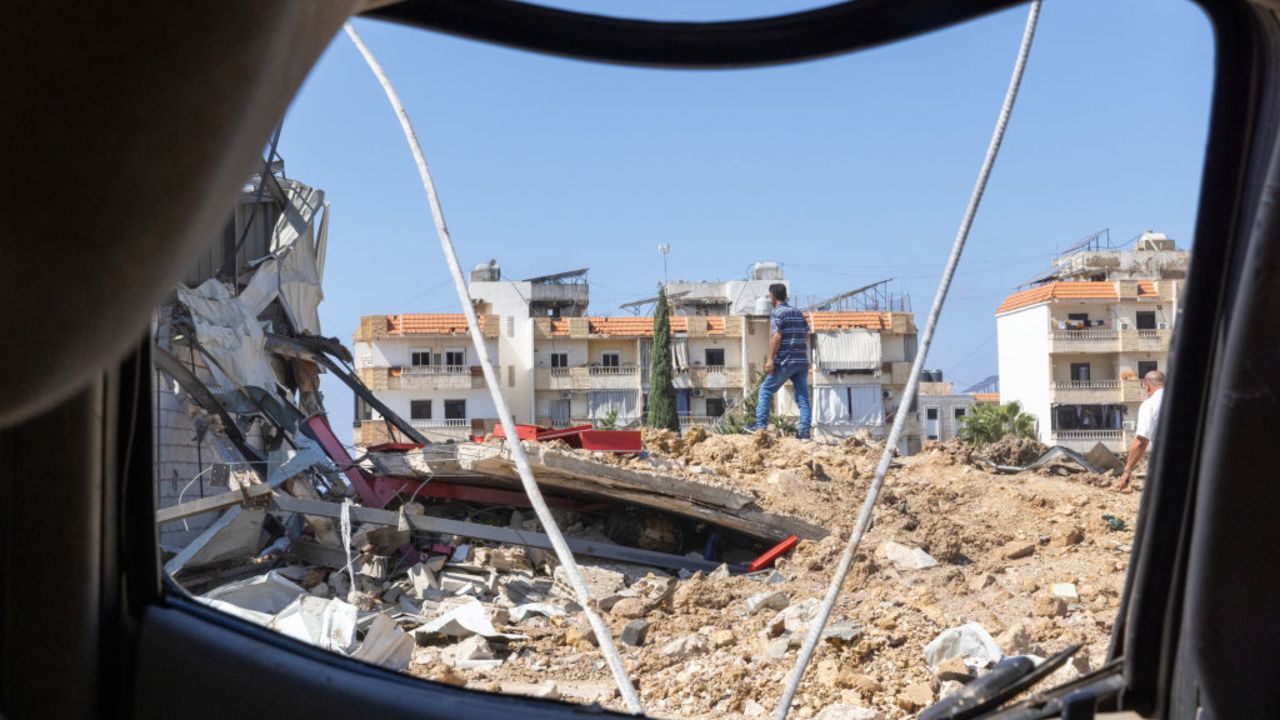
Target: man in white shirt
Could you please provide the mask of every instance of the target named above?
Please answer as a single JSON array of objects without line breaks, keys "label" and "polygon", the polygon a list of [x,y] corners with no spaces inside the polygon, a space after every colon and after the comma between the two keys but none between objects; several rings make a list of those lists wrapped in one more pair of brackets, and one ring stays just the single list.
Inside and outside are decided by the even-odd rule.
[{"label": "man in white shirt", "polygon": [[1125,468],[1115,486],[1116,491],[1128,491],[1133,470],[1149,450],[1156,433],[1163,396],[1163,388],[1165,380],[1164,374],[1156,369],[1147,373],[1142,380],[1142,384],[1148,395],[1139,408],[1135,437],[1129,451]]}]

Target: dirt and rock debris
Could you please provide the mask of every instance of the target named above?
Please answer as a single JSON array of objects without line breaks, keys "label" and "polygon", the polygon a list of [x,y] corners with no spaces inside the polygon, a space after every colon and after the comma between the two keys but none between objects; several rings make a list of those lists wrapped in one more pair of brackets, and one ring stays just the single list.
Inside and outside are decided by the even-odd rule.
[{"label": "dirt and rock debris", "polygon": [[[991,473],[963,446],[943,444],[894,460],[875,517],[791,712],[799,718],[895,718],[912,716],[1004,654],[1047,656],[1074,643],[1084,648],[1048,682],[1064,681],[1102,665],[1123,585],[1139,498],[1106,490],[1104,479],[1087,474]],[[729,565],[698,573],[580,556],[583,573],[649,714],[664,717],[766,717],[775,706],[880,458],[880,444],[863,435],[830,442],[804,442],[767,432],[719,436],[695,427],[681,436],[665,431],[644,431],[645,452],[637,456],[580,453],[603,465],[660,473],[749,496],[751,509],[803,519],[830,531],[823,540],[803,540],[770,568],[743,575]],[[372,527],[354,516],[353,565],[304,563],[288,553],[273,572],[291,580],[316,613],[347,611],[353,629],[336,647],[357,657],[371,642],[370,659],[419,677],[459,686],[624,708],[594,637],[550,550],[445,535],[427,544],[411,566],[395,553],[418,523],[459,509],[418,499],[400,509],[399,527]],[[568,536],[607,541],[618,532],[608,515],[556,510]],[[924,649],[946,632],[974,632],[991,654],[927,658]],[[529,510],[491,507],[467,510],[466,518],[498,528],[542,529]],[[670,550],[680,523],[648,522],[630,528],[635,544]],[[1012,441],[994,449],[1005,460],[1024,461],[1028,444]],[[257,621],[277,626],[290,609],[276,607]],[[369,620],[390,617],[399,636]],[[1104,516],[1128,521],[1123,530]]]}]

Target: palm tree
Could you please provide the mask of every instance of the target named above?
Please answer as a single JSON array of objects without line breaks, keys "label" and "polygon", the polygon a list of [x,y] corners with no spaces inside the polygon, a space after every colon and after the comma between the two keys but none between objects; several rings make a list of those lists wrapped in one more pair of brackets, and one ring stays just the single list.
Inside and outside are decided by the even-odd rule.
[{"label": "palm tree", "polygon": [[1022,411],[1019,403],[1015,401],[1002,405],[987,403],[975,405],[970,413],[963,418],[957,436],[974,447],[993,443],[1007,436],[1036,438],[1036,420],[1034,416]]}]

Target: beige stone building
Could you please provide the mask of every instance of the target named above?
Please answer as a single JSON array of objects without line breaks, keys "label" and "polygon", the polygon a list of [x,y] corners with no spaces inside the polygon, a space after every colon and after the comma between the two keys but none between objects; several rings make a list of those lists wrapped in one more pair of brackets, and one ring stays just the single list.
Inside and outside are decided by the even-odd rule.
[{"label": "beige stone building", "polygon": [[1168,371],[1168,353],[1178,314],[1189,253],[1175,249],[1172,241],[1157,233],[1144,233],[1133,250],[1086,250],[1059,257],[1045,281],[1008,297],[996,310],[1001,402],[1019,401],[1024,410],[1037,416],[1040,441],[1086,450],[1099,442],[1120,453],[1132,439],[1138,407],[1145,396],[1139,379],[1150,370]]}]

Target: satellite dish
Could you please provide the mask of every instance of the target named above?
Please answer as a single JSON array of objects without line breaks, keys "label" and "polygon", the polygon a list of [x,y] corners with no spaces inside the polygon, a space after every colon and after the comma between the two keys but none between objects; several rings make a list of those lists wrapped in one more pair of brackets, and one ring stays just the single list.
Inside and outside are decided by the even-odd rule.
[{"label": "satellite dish", "polygon": [[657,248],[658,252],[666,256],[670,251],[672,247],[668,244],[664,243],[658,245]]}]

